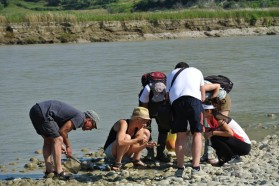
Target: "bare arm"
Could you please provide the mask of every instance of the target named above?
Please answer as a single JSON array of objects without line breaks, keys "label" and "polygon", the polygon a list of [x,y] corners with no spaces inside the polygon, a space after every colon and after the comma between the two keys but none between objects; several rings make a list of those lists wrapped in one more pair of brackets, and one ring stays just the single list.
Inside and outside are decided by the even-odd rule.
[{"label": "bare arm", "polygon": [[220,89],[220,84],[216,83],[214,84],[206,84],[204,85],[205,89],[205,92],[209,91],[213,91],[213,93],[211,97],[212,98],[217,97],[218,94]]},{"label": "bare arm", "polygon": [[205,133],[206,138],[209,138],[213,136],[231,137],[233,137],[233,132],[232,130],[226,122],[222,120],[218,120],[218,126],[220,127],[219,130],[215,130],[211,131]]},{"label": "bare arm", "polygon": [[116,126],[115,127],[118,132],[117,133],[117,142],[120,146],[125,145],[131,145],[136,143],[140,140],[136,138],[135,139],[131,139],[129,140],[125,139],[126,133],[128,126],[127,122],[125,121],[127,120],[119,120],[116,124]]},{"label": "bare arm", "polygon": [[61,129],[60,127],[59,133],[62,137],[63,139],[63,143],[64,143],[66,147],[67,155],[70,156],[72,155],[72,149],[71,144],[68,137],[68,133],[74,128],[74,126],[71,120],[67,121],[62,127]]},{"label": "bare arm", "polygon": [[201,86],[200,88],[201,94],[201,101],[204,102],[205,100],[205,86]]}]

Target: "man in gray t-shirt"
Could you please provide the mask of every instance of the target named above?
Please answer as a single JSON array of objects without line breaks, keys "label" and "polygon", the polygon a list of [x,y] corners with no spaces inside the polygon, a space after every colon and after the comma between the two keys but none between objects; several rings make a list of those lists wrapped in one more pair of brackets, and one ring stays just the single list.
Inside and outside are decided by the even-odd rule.
[{"label": "man in gray t-shirt", "polygon": [[[45,102],[36,103],[31,109],[29,115],[35,129],[38,134],[42,136],[44,140],[43,149],[43,154],[46,167],[45,178],[50,173],[55,173],[57,177],[63,179],[67,178],[62,168],[61,159],[62,150],[66,152],[68,157],[72,156],[72,149],[71,144],[68,137],[68,133],[72,130],[76,130],[77,128],[81,128],[84,130],[92,130],[93,128],[97,128],[99,121],[99,117],[95,112],[91,110],[84,112],[82,112],[67,104],[60,101],[53,100],[43,101]],[[55,168],[52,166],[51,157],[53,157]]]}]

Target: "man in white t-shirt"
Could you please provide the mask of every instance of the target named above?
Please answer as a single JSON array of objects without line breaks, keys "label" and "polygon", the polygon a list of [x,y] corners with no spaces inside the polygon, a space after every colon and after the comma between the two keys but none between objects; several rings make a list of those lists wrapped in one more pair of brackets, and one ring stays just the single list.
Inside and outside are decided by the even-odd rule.
[{"label": "man in white t-shirt", "polygon": [[[188,121],[189,123],[191,132],[193,136],[192,151],[192,167],[194,171],[200,171],[200,160],[202,148],[203,117],[203,111],[202,103],[205,99],[204,79],[203,75],[201,71],[193,67],[189,67],[187,63],[183,62],[179,62],[176,66],[174,70],[167,75],[167,82],[166,91],[172,105],[172,112],[174,121],[172,125],[172,133],[177,133],[176,145],[175,150],[177,158],[177,169],[176,176],[182,177],[183,172],[184,168],[184,160],[185,144],[187,135]],[[176,78],[171,87],[171,85],[174,75],[182,68],[184,68]]]}]

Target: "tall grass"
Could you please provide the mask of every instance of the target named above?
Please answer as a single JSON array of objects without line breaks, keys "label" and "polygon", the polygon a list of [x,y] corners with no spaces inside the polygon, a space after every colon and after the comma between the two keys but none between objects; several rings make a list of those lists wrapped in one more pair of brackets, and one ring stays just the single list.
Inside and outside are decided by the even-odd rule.
[{"label": "tall grass", "polygon": [[86,11],[58,11],[46,12],[42,11],[38,13],[36,12],[23,12],[15,14],[0,14],[1,18],[0,20],[5,20],[8,22],[77,22],[100,21],[117,21],[140,20],[148,20],[152,21],[169,19],[172,20],[188,19],[201,18],[240,18],[251,19],[256,17],[258,18],[263,17],[261,18],[279,17],[279,9],[272,9],[264,10],[262,9],[252,10],[198,10],[193,10],[171,11],[152,12],[136,13],[129,13],[107,14],[109,13],[96,14],[96,12]]}]

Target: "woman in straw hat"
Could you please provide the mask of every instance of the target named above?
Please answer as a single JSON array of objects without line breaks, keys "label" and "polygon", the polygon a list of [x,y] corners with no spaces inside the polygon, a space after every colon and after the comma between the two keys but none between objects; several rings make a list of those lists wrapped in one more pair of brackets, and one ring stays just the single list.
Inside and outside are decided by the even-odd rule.
[{"label": "woman in straw hat", "polygon": [[148,147],[152,147],[156,146],[156,142],[148,142],[150,137],[150,132],[145,128],[147,123],[150,119],[148,109],[141,107],[136,107],[133,111],[132,115],[130,119],[121,119],[116,122],[112,127],[109,134],[105,144],[104,149],[106,156],[109,160],[114,162],[112,166],[112,170],[118,170],[122,167],[122,162],[127,162],[131,157],[133,163],[135,167],[143,167],[147,166],[140,160],[142,150]]},{"label": "woman in straw hat", "polygon": [[213,105],[209,105],[203,104],[204,111],[204,115],[210,127],[206,129],[205,136],[207,139],[211,139],[212,146],[215,150],[219,161],[216,165],[222,166],[225,162],[232,163],[236,163],[241,161],[240,156],[246,155],[250,152],[251,148],[251,142],[249,138],[245,132],[237,122],[231,118],[224,115],[218,112]]}]

